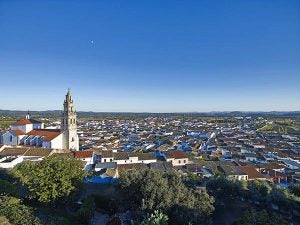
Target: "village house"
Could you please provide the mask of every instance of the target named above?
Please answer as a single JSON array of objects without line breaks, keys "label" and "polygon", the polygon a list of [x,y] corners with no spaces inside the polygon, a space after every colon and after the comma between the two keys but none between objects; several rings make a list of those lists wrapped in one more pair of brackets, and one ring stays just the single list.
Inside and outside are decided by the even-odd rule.
[{"label": "village house", "polygon": [[188,164],[188,156],[184,152],[176,150],[172,150],[163,153],[167,162],[171,162],[173,166],[182,166]]}]

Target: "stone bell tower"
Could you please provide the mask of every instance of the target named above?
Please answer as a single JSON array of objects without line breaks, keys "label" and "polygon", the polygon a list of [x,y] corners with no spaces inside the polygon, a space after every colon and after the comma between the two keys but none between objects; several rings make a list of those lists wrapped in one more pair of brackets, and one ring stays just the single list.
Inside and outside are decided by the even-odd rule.
[{"label": "stone bell tower", "polygon": [[63,104],[63,111],[61,121],[61,130],[63,133],[63,145],[65,149],[79,150],[79,140],[77,132],[77,116],[73,103],[73,99],[69,88]]}]

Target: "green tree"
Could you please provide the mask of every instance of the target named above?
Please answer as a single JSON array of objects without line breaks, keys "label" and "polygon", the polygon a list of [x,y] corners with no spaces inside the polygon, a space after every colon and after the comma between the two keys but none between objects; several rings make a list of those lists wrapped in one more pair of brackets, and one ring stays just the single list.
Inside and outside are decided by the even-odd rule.
[{"label": "green tree", "polygon": [[217,199],[215,200],[227,201],[231,200],[231,199],[243,196],[245,191],[246,191],[245,183],[240,181],[230,180],[226,178],[222,177],[216,177],[218,178],[213,178],[208,181],[206,187],[209,193],[210,193]]},{"label": "green tree", "polygon": [[94,214],[95,209],[96,207],[94,198],[91,196],[90,196],[86,198],[83,203],[79,210],[78,209],[77,214],[78,220],[84,224],[90,224],[90,222]]},{"label": "green tree", "polygon": [[203,181],[201,177],[196,174],[192,173],[188,173],[187,176],[185,176],[183,180],[184,180],[184,182],[187,186],[194,187],[196,185],[200,185],[202,182]]},{"label": "green tree", "polygon": [[69,196],[79,185],[82,181],[86,174],[83,168],[82,162],[74,159],[66,157],[50,156],[42,161],[38,162],[25,161],[14,168],[12,172],[16,177],[20,179],[20,182],[28,188],[29,192],[29,197],[36,199],[40,202],[45,203],[52,203],[61,198]]},{"label": "green tree", "polygon": [[256,209],[252,209],[247,211],[246,211],[243,216],[234,223],[234,225],[253,225],[251,224],[260,225],[288,225],[288,222],[283,219],[277,215],[268,213],[266,210],[258,211],[254,210]]},{"label": "green tree", "polygon": [[272,203],[277,204],[279,208],[284,209],[291,209],[292,205],[289,199],[289,194],[288,190],[284,189],[285,188],[274,187],[271,191],[269,195],[269,197]]},{"label": "green tree", "polygon": [[156,210],[150,215],[151,216],[143,220],[140,224],[141,225],[168,225],[168,216],[157,210]]},{"label": "green tree", "polygon": [[0,195],[19,196],[18,195],[18,189],[17,184],[14,184],[8,181],[4,180],[0,180]]},{"label": "green tree", "polygon": [[289,187],[290,192],[295,195],[299,197],[300,197],[300,184],[298,183],[299,184],[294,184]]},{"label": "green tree", "polygon": [[[173,171],[171,172],[160,172],[147,169],[138,171],[135,170],[121,174],[120,181],[120,188],[126,201],[123,202],[130,202],[131,206],[141,210],[146,213],[151,213],[155,209],[172,216],[172,224],[184,224],[197,218],[197,220],[204,220],[212,213],[214,209],[213,205],[214,199],[204,191],[196,190],[186,187],[179,173]],[[176,209],[185,209],[186,215],[184,219],[184,223],[178,222],[180,221],[174,218],[179,215],[173,214]],[[171,221],[171,216],[169,216],[169,217]]]},{"label": "green tree", "polygon": [[251,198],[253,201],[257,201],[265,203],[268,199],[268,196],[272,188],[266,181],[262,180],[252,180],[254,181],[249,181],[248,184],[249,194]]},{"label": "green tree", "polygon": [[38,218],[35,217],[32,209],[22,204],[21,200],[14,197],[2,196],[0,198],[0,216],[2,216],[6,217],[9,221],[11,223],[14,225],[39,225],[41,224]]}]

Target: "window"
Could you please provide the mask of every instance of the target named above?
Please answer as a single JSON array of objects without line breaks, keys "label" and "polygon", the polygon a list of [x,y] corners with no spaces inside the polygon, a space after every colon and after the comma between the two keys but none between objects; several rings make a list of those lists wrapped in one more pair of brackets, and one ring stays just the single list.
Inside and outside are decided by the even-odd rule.
[{"label": "window", "polygon": [[72,142],[74,142],[74,137],[72,137]]},{"label": "window", "polygon": [[114,161],[112,160],[114,159],[110,159],[110,162]]},{"label": "window", "polygon": [[104,162],[106,162],[106,159],[104,159]]},{"label": "window", "polygon": [[186,163],[186,160],[184,160],[184,163]]},{"label": "window", "polygon": [[12,134],[10,137],[10,142],[12,142],[13,138]]},{"label": "window", "polygon": [[181,160],[179,160],[178,162],[180,165],[181,161]]}]

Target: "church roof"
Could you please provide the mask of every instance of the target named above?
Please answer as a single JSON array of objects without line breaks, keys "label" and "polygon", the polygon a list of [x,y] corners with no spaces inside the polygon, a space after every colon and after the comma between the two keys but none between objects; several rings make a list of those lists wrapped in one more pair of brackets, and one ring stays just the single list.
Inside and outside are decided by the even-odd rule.
[{"label": "church roof", "polygon": [[29,135],[42,136],[44,141],[50,141],[52,140],[61,134],[61,131],[57,129],[34,129],[27,133],[27,135]]},{"label": "church roof", "polygon": [[21,119],[17,121],[12,125],[22,125],[31,124],[42,123],[42,122],[32,119]]},{"label": "church roof", "polygon": [[14,130],[11,130],[11,133],[12,131],[15,135],[19,136],[17,135],[24,135],[26,134],[22,131],[18,129]]}]

